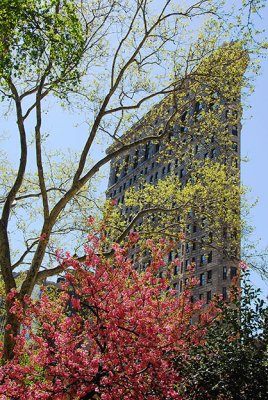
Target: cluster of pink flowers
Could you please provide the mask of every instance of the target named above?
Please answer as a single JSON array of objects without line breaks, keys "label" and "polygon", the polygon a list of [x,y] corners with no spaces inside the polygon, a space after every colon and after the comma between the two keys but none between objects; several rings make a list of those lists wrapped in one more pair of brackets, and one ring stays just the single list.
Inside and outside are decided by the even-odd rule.
[{"label": "cluster of pink flowers", "polygon": [[[113,400],[121,398],[127,400],[146,398],[152,400],[161,398],[176,399],[183,398],[176,392],[176,385],[183,380],[176,366],[177,358],[187,359],[191,346],[200,345],[203,339],[205,326],[215,313],[210,310],[196,325],[191,327],[191,320],[194,314],[201,312],[202,303],[190,301],[190,290],[186,290],[179,298],[175,292],[168,290],[169,284],[168,279],[158,277],[158,270],[163,264],[164,249],[170,245],[162,241],[158,247],[152,241],[146,244],[151,247],[152,261],[141,275],[127,258],[127,248],[115,244],[113,248],[114,252],[107,260],[98,255],[99,238],[85,246],[87,254],[87,262],[81,263],[58,250],[58,256],[63,266],[74,269],[65,274],[66,282],[59,291],[57,301],[45,290],[40,299],[33,301],[28,296],[24,298],[23,305],[18,301],[14,290],[9,293],[8,300],[13,302],[13,312],[23,314],[23,328],[16,340],[13,360],[0,368],[0,399],[20,398],[22,400],[52,399],[57,400],[80,399],[87,394],[97,395],[102,399]],[[138,241],[138,235],[134,231],[130,236],[131,243]],[[86,266],[94,264],[94,272]],[[96,249],[92,243],[98,244]]]}]

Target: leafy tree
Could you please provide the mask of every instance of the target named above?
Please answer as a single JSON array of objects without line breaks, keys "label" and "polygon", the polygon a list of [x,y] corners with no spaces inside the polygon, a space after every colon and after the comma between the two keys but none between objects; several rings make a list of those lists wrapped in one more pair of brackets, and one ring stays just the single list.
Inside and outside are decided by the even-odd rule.
[{"label": "leafy tree", "polygon": [[193,353],[185,365],[189,381],[184,383],[184,397],[191,399],[235,399],[239,400],[256,399],[266,399],[268,391],[267,347],[268,343],[267,330],[267,306],[260,296],[259,289],[255,290],[249,280],[249,272],[244,272],[242,279],[242,295],[236,284],[231,289],[231,300],[229,304],[217,301],[217,305],[222,311],[219,322],[210,326],[205,335],[205,343],[204,347],[193,348]]},{"label": "leafy tree", "polygon": [[[26,276],[17,295],[22,300],[25,295],[30,295],[37,282],[60,272],[61,268],[50,263],[49,256],[55,256],[58,238],[67,233],[78,233],[80,222],[75,218],[78,209],[85,218],[86,199],[95,200],[87,193],[98,171],[110,161],[132,148],[153,141],[161,141],[168,136],[169,131],[166,126],[161,135],[149,129],[148,134],[142,137],[132,132],[121,140],[121,135],[133,122],[135,118],[139,120],[143,107],[148,107],[165,96],[170,95],[169,99],[176,99],[174,118],[183,112],[189,82],[193,83],[191,101],[192,105],[200,100],[200,83],[211,77],[218,90],[232,94],[241,82],[241,67],[244,72],[245,63],[240,51],[235,55],[239,46],[234,39],[239,38],[242,48],[253,51],[252,40],[253,35],[252,16],[263,6],[261,1],[241,2],[241,9],[230,14],[221,1],[200,0],[182,6],[171,0],[166,0],[159,5],[155,0],[126,1],[120,2],[105,0],[80,1],[72,0],[29,0],[22,2],[18,0],[3,1],[0,6],[0,88],[4,106],[12,109],[16,121],[20,152],[15,168],[5,161],[2,166],[1,183],[0,262],[2,276],[7,294],[15,290],[17,286],[13,274],[18,268],[26,267]],[[83,109],[87,117],[88,131],[82,151],[70,163],[67,155],[63,166],[57,155],[54,162],[50,155],[45,163],[45,146],[47,139],[43,126],[49,100],[53,97],[76,109]],[[100,159],[91,161],[98,140],[107,141],[108,136],[110,144],[119,143]],[[7,304],[7,324],[11,325],[14,337],[19,333],[20,323]],[[6,332],[4,359],[12,357],[14,341]],[[229,39],[234,41],[234,46],[224,46],[230,57],[226,65],[226,57],[216,49]],[[196,34],[197,22],[204,23],[204,29]],[[152,123],[157,115],[156,106],[150,118]],[[25,248],[17,246],[19,234]],[[32,155],[35,160],[35,172],[31,167]],[[206,122],[214,124],[214,113]],[[206,99],[213,96],[213,92],[206,92]],[[215,79],[218,71],[223,80]],[[195,41],[191,35],[191,29],[195,31]],[[65,132],[59,132],[63,142]],[[178,158],[183,153],[178,146]],[[38,216],[37,224],[30,222]],[[244,21],[240,15],[248,14]],[[75,243],[73,251],[80,245]]]}]

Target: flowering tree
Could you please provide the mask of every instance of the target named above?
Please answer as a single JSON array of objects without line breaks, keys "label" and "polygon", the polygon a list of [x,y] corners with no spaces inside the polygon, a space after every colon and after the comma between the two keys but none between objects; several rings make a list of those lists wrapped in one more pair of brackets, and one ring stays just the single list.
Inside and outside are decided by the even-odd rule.
[{"label": "flowering tree", "polygon": [[[159,278],[158,269],[164,264],[163,257],[170,244],[163,241],[157,246],[149,240],[146,247],[151,254],[151,263],[142,273],[135,270],[132,263],[127,257],[128,249],[138,241],[137,233],[131,233],[125,246],[114,245],[112,254],[108,259],[101,255],[101,239],[91,234],[85,250],[87,258],[83,264],[65,254],[58,252],[58,256],[62,265],[66,269],[66,281],[59,292],[57,302],[48,290],[44,290],[39,300],[33,301],[26,295],[21,303],[15,290],[10,292],[7,299],[11,307],[11,312],[15,313],[24,327],[16,340],[13,360],[3,365],[0,372],[1,384],[0,389],[1,399],[57,399],[88,399],[92,398],[111,399],[182,399],[177,390],[184,378],[177,366],[178,358],[183,362],[187,359],[190,349],[201,344],[207,326],[218,313],[218,309],[212,304],[201,313],[202,302],[190,303],[190,287],[195,284],[195,279],[191,277],[189,286],[179,298],[175,290],[169,289],[169,276]],[[191,323],[193,315],[201,314],[200,322]],[[12,327],[7,325],[6,329],[12,336]]]}]

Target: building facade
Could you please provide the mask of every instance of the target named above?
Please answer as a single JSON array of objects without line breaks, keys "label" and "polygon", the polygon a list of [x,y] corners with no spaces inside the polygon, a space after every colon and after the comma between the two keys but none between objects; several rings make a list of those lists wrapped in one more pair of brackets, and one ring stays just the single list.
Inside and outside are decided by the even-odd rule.
[{"label": "building facade", "polygon": [[[221,294],[224,300],[228,298],[228,290],[232,280],[237,274],[240,251],[240,199],[239,195],[240,177],[240,151],[241,117],[240,88],[235,93],[213,88],[207,82],[193,88],[188,84],[182,95],[175,94],[179,101],[175,105],[174,96],[165,98],[145,115],[142,120],[121,138],[127,144],[130,136],[141,139],[156,133],[162,138],[158,140],[149,140],[138,146],[134,146],[114,159],[111,163],[107,197],[116,200],[124,219],[130,223],[140,207],[129,207],[125,200],[130,189],[140,191],[150,185],[157,186],[161,180],[169,179],[178,182],[177,190],[182,191],[190,181],[194,180],[203,167],[215,165],[215,174],[220,165],[224,165],[233,185],[228,191],[233,191],[233,202],[229,204],[224,193],[219,196],[218,203],[219,210],[223,210],[226,202],[226,218],[217,220],[217,206],[213,207],[215,227],[211,228],[212,224],[206,221],[210,219],[209,208],[205,203],[206,213],[202,213],[202,206],[187,211],[187,216],[181,221],[181,210],[172,214],[174,229],[184,233],[185,237],[166,255],[166,264],[171,276],[171,285],[180,293],[187,283],[189,267],[194,265],[199,284],[193,291],[193,298],[209,302],[215,294]],[[151,215],[143,216],[136,221],[131,229],[139,231],[149,219],[153,229],[163,224],[163,215],[151,212]],[[146,254],[136,258],[137,248],[129,252],[138,268],[143,268],[146,263]],[[177,204],[173,201],[172,206],[177,210]],[[165,273],[163,268],[158,274]],[[210,181],[213,186],[213,176]]]}]

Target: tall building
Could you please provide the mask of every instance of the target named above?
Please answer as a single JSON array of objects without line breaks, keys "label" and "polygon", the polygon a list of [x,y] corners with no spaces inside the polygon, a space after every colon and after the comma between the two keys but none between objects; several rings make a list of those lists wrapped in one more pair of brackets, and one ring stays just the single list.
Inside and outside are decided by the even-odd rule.
[{"label": "tall building", "polygon": [[[209,302],[215,293],[220,294],[226,299],[232,278],[237,274],[237,268],[240,251],[240,160],[241,106],[240,97],[241,81],[247,62],[247,57],[232,44],[219,50],[220,56],[216,54],[217,60],[206,79],[197,82],[190,78],[173,94],[166,97],[149,111],[140,121],[121,137],[121,143],[157,136],[162,138],[149,140],[124,152],[111,163],[107,197],[116,199],[124,219],[130,223],[142,207],[138,202],[134,206],[126,200],[127,193],[138,191],[142,199],[142,191],[149,191],[151,186],[156,188],[161,180],[171,186],[175,182],[178,192],[183,193],[184,189],[198,183],[200,193],[191,207],[186,206],[180,209],[177,203],[176,190],[169,196],[170,204],[166,203],[166,211],[160,198],[157,200],[161,206],[157,212],[154,201],[153,211],[137,219],[132,229],[141,231],[143,226],[151,226],[152,237],[158,228],[166,237],[165,222],[172,238],[177,231],[182,234],[177,246],[172,248],[166,258],[167,267],[171,273],[171,284],[180,293],[187,282],[188,270],[189,265],[195,265],[195,274],[200,282],[194,291],[193,297]],[[146,253],[136,258],[137,249],[133,249],[130,255],[136,263],[137,268],[143,268],[146,263]],[[218,193],[213,193],[215,183],[222,176],[226,176],[226,182],[218,182],[224,189]],[[202,197],[202,190],[207,193],[209,184],[212,196]],[[237,67],[235,71],[229,68],[230,57]],[[150,208],[150,201],[144,200],[143,204]],[[212,176],[205,177],[206,171],[212,171]],[[225,169],[225,175],[221,175],[221,167]],[[180,259],[180,263],[174,263],[174,259]],[[110,152],[119,145],[109,148]]]}]

